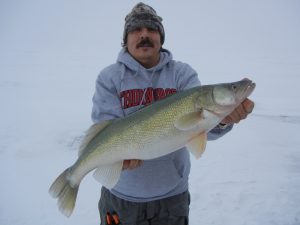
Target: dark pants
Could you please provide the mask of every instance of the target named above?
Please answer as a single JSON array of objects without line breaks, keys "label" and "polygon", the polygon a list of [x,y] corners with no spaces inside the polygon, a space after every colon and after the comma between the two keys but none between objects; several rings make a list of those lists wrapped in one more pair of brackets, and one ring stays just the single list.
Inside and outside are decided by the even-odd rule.
[{"label": "dark pants", "polygon": [[108,213],[112,214],[115,213],[119,216],[120,224],[125,225],[188,225],[188,216],[189,212],[190,196],[188,191],[178,195],[163,199],[159,200],[142,203],[131,202],[121,199],[110,193],[110,191],[103,187],[101,191],[101,197],[99,203],[99,209],[100,213],[101,225],[106,225],[106,214]]}]

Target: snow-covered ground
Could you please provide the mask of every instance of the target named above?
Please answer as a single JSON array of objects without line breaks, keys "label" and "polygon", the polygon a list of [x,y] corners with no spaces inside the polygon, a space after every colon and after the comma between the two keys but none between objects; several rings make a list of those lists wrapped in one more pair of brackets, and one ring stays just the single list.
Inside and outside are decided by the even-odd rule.
[{"label": "snow-covered ground", "polygon": [[[246,120],[235,126],[234,130],[221,139],[208,143],[206,152],[200,160],[192,159],[192,170],[190,178],[190,189],[192,197],[190,220],[191,225],[201,224],[220,225],[300,225],[300,106],[299,102],[300,60],[300,2],[296,0],[212,1],[154,1],[144,1],[153,6],[164,19],[166,42],[164,46],[172,51],[175,59],[187,62],[196,69],[203,84],[235,81],[248,76],[258,84],[251,98],[257,103],[253,114]],[[138,1],[115,1],[104,2],[93,0],[89,1],[29,0],[1,0],[0,5],[0,78],[0,225],[71,224],[99,224],[97,205],[100,194],[100,185],[89,175],[82,181],[74,214],[66,219],[57,209],[56,202],[48,195],[48,189],[54,178],[76,159],[78,145],[83,134],[90,124],[91,99],[97,74],[104,67],[115,62],[122,38],[124,17]]]}]

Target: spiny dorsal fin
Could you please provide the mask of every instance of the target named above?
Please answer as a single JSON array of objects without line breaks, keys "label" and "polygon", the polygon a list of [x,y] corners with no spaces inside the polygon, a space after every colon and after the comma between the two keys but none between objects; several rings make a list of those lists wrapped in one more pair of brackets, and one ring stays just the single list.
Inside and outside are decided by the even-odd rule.
[{"label": "spiny dorsal fin", "polygon": [[79,149],[78,156],[80,156],[83,152],[83,151],[89,143],[98,133],[112,122],[112,120],[108,120],[101,123],[96,123],[91,126],[86,132],[86,134],[81,144]]},{"label": "spiny dorsal fin", "polygon": [[183,116],[174,123],[176,124],[174,124],[177,129],[182,130],[184,131],[189,130],[193,128],[198,125],[201,120],[203,119],[203,115],[202,111],[199,111],[195,112],[189,113]]},{"label": "spiny dorsal fin", "polygon": [[203,152],[205,151],[207,139],[207,134],[208,133],[204,132],[189,141],[186,146],[187,146],[188,150],[197,158],[195,159],[199,159]]}]

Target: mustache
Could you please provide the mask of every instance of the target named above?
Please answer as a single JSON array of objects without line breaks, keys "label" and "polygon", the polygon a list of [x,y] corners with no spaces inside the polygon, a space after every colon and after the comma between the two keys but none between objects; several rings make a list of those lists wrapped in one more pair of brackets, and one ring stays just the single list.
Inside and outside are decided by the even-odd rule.
[{"label": "mustache", "polygon": [[137,45],[137,48],[142,47],[154,47],[154,45],[150,39],[148,38],[144,38],[146,39],[142,39]]}]

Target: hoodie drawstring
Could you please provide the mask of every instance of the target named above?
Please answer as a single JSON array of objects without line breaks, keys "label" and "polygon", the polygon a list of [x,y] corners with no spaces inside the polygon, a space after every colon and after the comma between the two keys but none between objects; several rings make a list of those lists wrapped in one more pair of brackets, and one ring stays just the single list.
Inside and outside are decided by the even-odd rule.
[{"label": "hoodie drawstring", "polygon": [[[150,80],[148,80],[149,83],[147,84],[151,87],[154,87],[153,82],[152,83],[154,75],[156,71],[156,67],[155,67],[150,77]],[[141,100],[139,104],[140,107],[145,99],[145,96],[148,88],[147,87],[143,89],[143,94]]]}]

